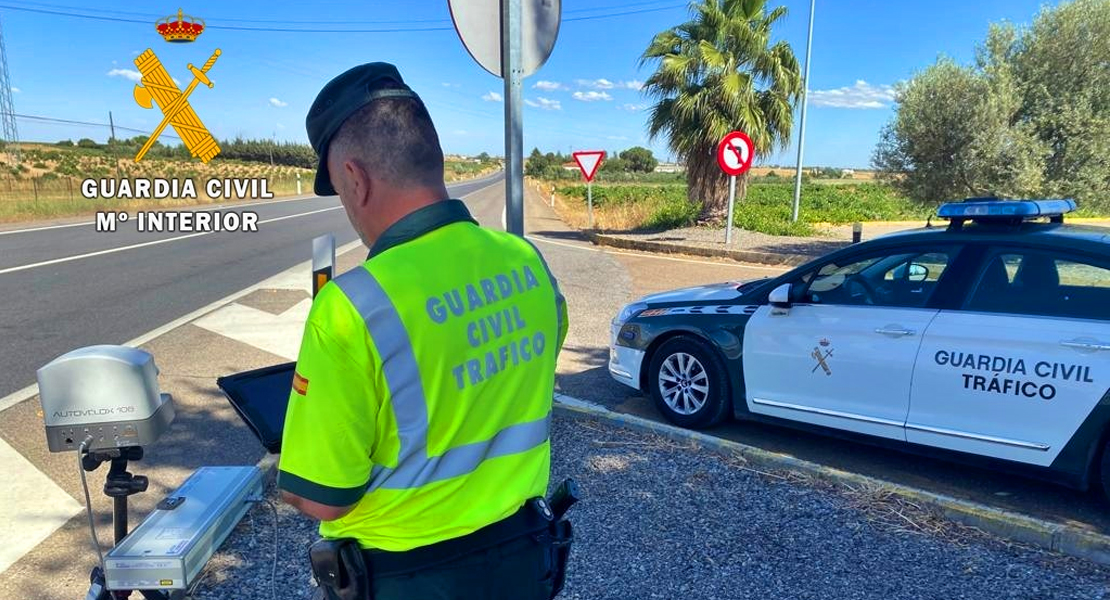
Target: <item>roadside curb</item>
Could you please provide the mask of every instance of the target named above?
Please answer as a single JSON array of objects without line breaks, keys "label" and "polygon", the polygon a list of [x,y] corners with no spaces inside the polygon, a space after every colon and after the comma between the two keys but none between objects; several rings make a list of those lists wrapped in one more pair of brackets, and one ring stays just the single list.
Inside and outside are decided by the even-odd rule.
[{"label": "roadside curb", "polygon": [[917,503],[938,510],[946,519],[1010,540],[1093,562],[1110,567],[1110,536],[1086,531],[1076,527],[1047,521],[974,502],[926,491],[868,476],[848,472],[691,430],[684,429],[632,415],[615,412],[595,404],[556,393],[555,410],[567,416],[607,421],[633,430],[661,435],[676,440],[693,442],[709,450],[740,457],[756,466],[802,473],[830,483],[877,486]]},{"label": "roadside curb", "polygon": [[692,255],[706,257],[724,257],[739,262],[781,266],[798,266],[816,258],[816,256],[783,253],[779,254],[753,251],[717,249],[645,240],[633,240],[584,230],[582,233],[595,245],[650,252]]}]

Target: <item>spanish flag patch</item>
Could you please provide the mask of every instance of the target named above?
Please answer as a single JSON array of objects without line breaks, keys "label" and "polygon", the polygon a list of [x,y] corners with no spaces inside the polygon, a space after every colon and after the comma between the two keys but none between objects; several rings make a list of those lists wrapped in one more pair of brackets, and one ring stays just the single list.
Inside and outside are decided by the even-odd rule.
[{"label": "spanish flag patch", "polygon": [[295,371],[292,384],[292,389],[297,393],[303,396],[307,395],[309,380]]}]

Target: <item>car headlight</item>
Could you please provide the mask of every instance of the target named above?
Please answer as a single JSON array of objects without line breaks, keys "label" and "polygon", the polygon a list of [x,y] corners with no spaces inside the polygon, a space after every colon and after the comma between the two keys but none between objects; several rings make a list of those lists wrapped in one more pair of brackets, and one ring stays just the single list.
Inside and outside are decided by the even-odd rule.
[{"label": "car headlight", "polygon": [[635,302],[624,306],[613,321],[613,324],[617,326],[623,325],[627,321],[648,308],[648,305],[642,302]]}]

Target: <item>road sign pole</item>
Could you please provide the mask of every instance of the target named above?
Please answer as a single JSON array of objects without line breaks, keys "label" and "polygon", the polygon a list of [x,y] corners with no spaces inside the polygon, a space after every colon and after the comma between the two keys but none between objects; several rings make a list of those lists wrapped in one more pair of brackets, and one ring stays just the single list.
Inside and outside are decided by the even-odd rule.
[{"label": "road sign pole", "polygon": [[730,176],[729,196],[725,244],[727,246],[731,245],[732,236],[734,205],[736,188],[736,176]]},{"label": "road sign pole", "polygon": [[522,81],[523,77],[522,54],[522,0],[501,0],[502,70],[504,85],[505,115],[506,187],[506,228],[511,233],[523,236],[523,151],[522,128]]},{"label": "road sign pole", "polygon": [[792,216],[792,222],[797,222],[800,210],[800,201],[805,132],[806,118],[806,108],[808,99],[809,69],[813,31],[815,0],[811,0],[811,6],[806,50],[805,69],[803,82],[800,130],[799,136],[795,186]]},{"label": "road sign pole", "polygon": [[593,230],[594,224],[593,210],[592,199],[592,181],[587,181],[588,201],[588,228]]}]

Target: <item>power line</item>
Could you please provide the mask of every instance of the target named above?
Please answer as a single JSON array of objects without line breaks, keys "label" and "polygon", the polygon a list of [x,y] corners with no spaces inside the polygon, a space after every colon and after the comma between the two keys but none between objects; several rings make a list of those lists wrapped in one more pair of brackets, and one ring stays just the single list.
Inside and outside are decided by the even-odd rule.
[{"label": "power line", "polygon": [[[250,19],[223,17],[203,19],[221,22],[293,25],[383,25],[435,23],[452,23],[450,19],[359,20],[344,19],[340,20],[259,19]],[[141,17],[148,19],[160,19],[166,16],[153,13],[104,9],[28,1],[20,1],[21,5],[59,10],[67,10],[98,14],[111,14]],[[664,9],[686,6],[685,4],[674,5],[674,0],[650,0],[645,2],[634,2],[573,9],[562,11],[564,15],[569,15],[635,8],[642,8],[653,5],[664,4],[672,4]]]},{"label": "power line", "polygon": [[[206,25],[207,29],[262,32],[313,33],[408,33],[446,31],[452,31],[455,27],[420,27],[398,28],[346,29],[320,28],[267,27],[250,27],[227,25]],[[26,12],[110,22],[135,23],[149,25],[149,20],[82,14],[71,12],[5,4],[0,6],[4,9]],[[676,4],[666,6],[597,15],[565,18],[561,21],[568,22],[589,21],[631,15],[664,11],[687,6],[686,4]],[[231,18],[224,21],[233,21]]]},{"label": "power line", "polygon": [[[16,113],[0,113],[0,116],[11,116],[15,118],[28,121],[58,124],[80,125],[110,129],[111,125],[107,123],[101,123],[75,120],[63,119],[33,115],[28,115]],[[124,126],[116,124],[114,129],[132,132],[140,134],[149,134],[149,131]],[[180,138],[167,133],[163,133],[160,137],[167,137],[180,140]]]}]

